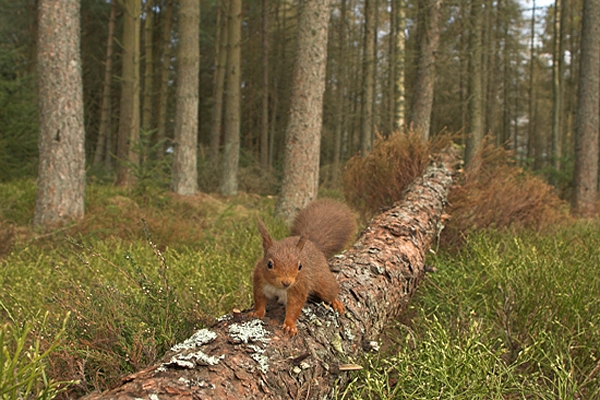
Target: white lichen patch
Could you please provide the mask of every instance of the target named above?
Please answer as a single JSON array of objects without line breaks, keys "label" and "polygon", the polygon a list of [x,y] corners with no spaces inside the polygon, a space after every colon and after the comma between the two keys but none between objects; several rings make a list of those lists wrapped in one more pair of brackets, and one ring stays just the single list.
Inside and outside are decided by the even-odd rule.
[{"label": "white lichen patch", "polygon": [[149,395],[149,399],[152,400],[159,400],[159,398],[157,394],[153,393]]},{"label": "white lichen patch", "polygon": [[190,382],[190,380],[183,377],[180,377],[178,381],[184,384],[189,386]]},{"label": "white lichen patch", "polygon": [[211,342],[217,337],[217,334],[207,329],[201,329],[195,333],[189,338],[184,341],[184,342],[177,344],[171,348],[171,351],[177,352],[194,348],[202,346]]},{"label": "white lichen patch", "polygon": [[172,357],[168,362],[161,365],[166,367],[171,366],[176,366],[182,368],[193,369],[197,365],[215,365],[219,363],[219,360],[224,358],[226,356],[222,355],[219,357],[210,356],[199,350],[198,351],[186,354],[178,354]]},{"label": "white lichen patch", "polygon": [[207,383],[207,382],[203,380],[193,379],[187,379],[183,377],[180,377],[178,381],[184,384],[189,387],[195,387],[204,388],[215,389],[215,385],[211,383]]},{"label": "white lichen patch", "polygon": [[263,321],[259,319],[254,319],[241,324],[234,323],[229,326],[229,333],[235,344],[236,343],[242,343],[247,344],[251,342],[258,342],[267,343],[269,340],[268,336],[269,332],[264,329]]},{"label": "white lichen patch", "polygon": [[269,332],[264,329],[263,320],[255,319],[241,324],[231,324],[229,327],[229,332],[231,337],[235,343],[241,343],[246,344],[248,349],[252,350],[251,358],[258,363],[258,368],[264,373],[267,373],[269,368],[268,359],[264,354],[265,350],[256,343],[268,343],[270,339],[268,338]]},{"label": "white lichen patch", "polygon": [[251,355],[251,358],[257,362],[258,363],[258,367],[262,372],[266,374],[268,371],[269,366],[268,363],[268,357],[261,353],[255,353]]},{"label": "white lichen patch", "polygon": [[347,327],[346,327],[344,331],[345,335],[345,337],[348,339],[346,340],[353,341],[355,338],[355,336],[351,330]]},{"label": "white lichen patch", "polygon": [[233,315],[231,314],[226,314],[218,318],[217,319],[218,322],[228,321],[232,319],[233,317]]}]

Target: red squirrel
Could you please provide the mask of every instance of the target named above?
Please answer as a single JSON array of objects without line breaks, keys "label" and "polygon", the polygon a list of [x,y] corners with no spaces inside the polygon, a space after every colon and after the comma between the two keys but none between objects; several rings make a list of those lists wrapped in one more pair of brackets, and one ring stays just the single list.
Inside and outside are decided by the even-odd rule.
[{"label": "red squirrel", "polygon": [[298,213],[291,226],[291,236],[278,241],[273,240],[262,221],[258,219],[258,228],[261,235],[264,254],[257,262],[254,271],[253,279],[254,311],[251,315],[260,318],[264,317],[268,299],[277,299],[281,303],[286,305],[286,316],[282,327],[285,332],[292,336],[299,332],[295,324],[309,295],[315,295],[322,300],[331,304],[336,311],[343,313],[345,307],[337,298],[339,286],[326,260],[343,249],[355,232],[356,228],[355,217],[346,205],[330,199],[315,200]]}]

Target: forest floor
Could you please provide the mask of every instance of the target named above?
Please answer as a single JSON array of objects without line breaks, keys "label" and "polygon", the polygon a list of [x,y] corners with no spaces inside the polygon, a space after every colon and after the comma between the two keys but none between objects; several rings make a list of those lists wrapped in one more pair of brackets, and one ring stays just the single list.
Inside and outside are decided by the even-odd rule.
[{"label": "forest floor", "polygon": [[[275,198],[241,193],[236,199],[204,194],[184,198],[156,189],[135,192],[99,184],[89,184],[86,195],[86,216],[83,221],[52,232],[39,232],[31,228],[36,191],[34,180],[0,184],[0,312],[5,322],[0,331],[0,398],[76,396],[115,385],[121,377],[152,363],[171,347],[234,308],[245,309],[251,306],[251,272],[262,248],[256,225],[259,216],[275,238],[285,237],[288,228],[273,216]],[[469,234],[459,248],[435,247],[428,262],[438,270],[426,277],[407,313],[387,330],[379,353],[366,355],[349,388],[336,388],[337,399],[523,398],[550,399],[599,398],[600,385],[600,222],[576,221],[566,226],[556,226],[543,232],[487,230]],[[336,191],[325,195],[341,197]]]}]

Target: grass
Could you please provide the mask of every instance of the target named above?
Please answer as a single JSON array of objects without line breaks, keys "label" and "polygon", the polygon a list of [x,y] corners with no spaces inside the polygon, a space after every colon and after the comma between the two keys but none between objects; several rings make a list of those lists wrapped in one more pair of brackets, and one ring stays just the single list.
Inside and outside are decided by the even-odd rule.
[{"label": "grass", "polygon": [[[261,250],[255,219],[260,216],[277,239],[286,235],[287,227],[272,216],[275,198],[246,194],[229,199],[203,194],[186,199],[158,190],[141,194],[99,184],[88,185],[85,220],[48,234],[30,228],[35,198],[34,181],[0,184],[0,237],[7,238],[0,247],[0,313],[7,324],[2,326],[2,349],[5,360],[15,360],[12,367],[0,370],[0,382],[22,382],[19,397],[74,397],[117,384],[121,376],[152,363],[174,344],[233,308],[245,309],[251,305],[251,269]],[[600,254],[600,225],[580,222],[535,233],[525,229],[517,233],[492,231],[468,234],[461,249],[442,250],[430,260],[439,272],[427,276],[403,321],[390,327],[383,351],[364,358],[364,370],[356,374],[349,388],[340,388],[336,394],[339,399],[438,398],[477,399],[566,399],[600,397]],[[38,371],[33,379],[28,371]]]},{"label": "grass", "polygon": [[549,234],[536,234],[529,232],[518,234],[489,232],[472,235],[459,253],[441,253],[432,259],[439,272],[428,276],[409,312],[413,316],[389,331],[388,338],[394,343],[385,352],[367,357],[364,361],[366,368],[338,398],[391,399],[430,399],[434,398],[461,399],[590,399],[600,397],[600,277],[598,273],[600,262],[600,230],[598,224],[579,223]]},{"label": "grass", "polygon": [[[11,241],[0,256],[0,301],[6,306],[0,314],[12,317],[11,329],[21,328],[26,321],[36,321],[47,311],[46,337],[58,337],[65,315],[70,314],[60,341],[40,363],[47,364],[48,379],[37,382],[42,388],[59,381],[71,381],[68,396],[78,396],[93,390],[102,390],[119,382],[120,377],[152,363],[174,344],[190,336],[194,331],[235,308],[243,309],[251,306],[251,271],[262,249],[256,227],[256,219],[260,216],[276,237],[283,237],[287,230],[283,223],[273,218],[274,199],[243,194],[232,200],[203,195],[183,199],[160,191],[150,197],[107,186],[89,184],[86,200],[87,212],[83,222],[49,233],[37,232],[28,226],[34,205],[35,193],[30,184],[12,183],[0,187],[0,228]],[[26,336],[28,344],[39,339],[37,330]]]}]

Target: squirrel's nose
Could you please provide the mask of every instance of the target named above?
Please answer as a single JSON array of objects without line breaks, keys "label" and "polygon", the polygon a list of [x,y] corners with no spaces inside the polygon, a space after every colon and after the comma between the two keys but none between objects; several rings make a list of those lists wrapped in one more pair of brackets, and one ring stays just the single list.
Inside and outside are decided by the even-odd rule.
[{"label": "squirrel's nose", "polygon": [[281,283],[282,284],[284,288],[286,288],[290,286],[292,282],[291,280],[282,280]]}]

